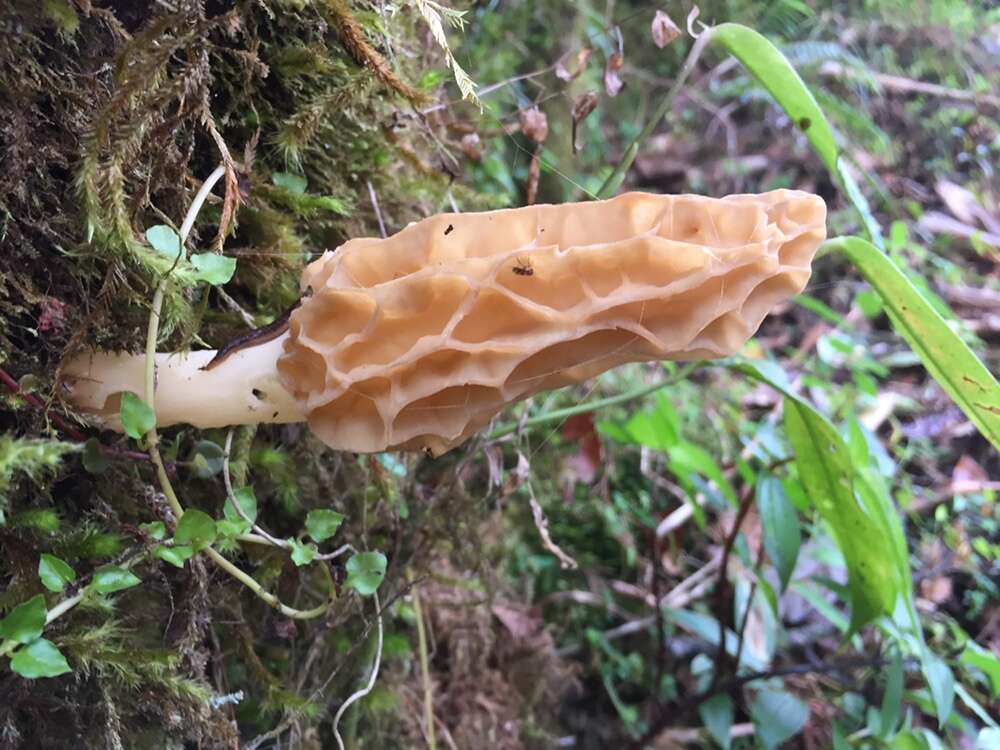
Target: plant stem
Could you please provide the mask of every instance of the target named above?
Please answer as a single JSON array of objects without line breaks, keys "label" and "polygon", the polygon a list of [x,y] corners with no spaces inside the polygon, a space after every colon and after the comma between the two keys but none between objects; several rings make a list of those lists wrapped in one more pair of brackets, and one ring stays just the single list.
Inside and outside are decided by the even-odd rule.
[{"label": "plant stem", "polygon": [[622,184],[627,173],[635,160],[642,145],[647,141],[661,121],[670,113],[676,98],[696,64],[706,45],[712,39],[713,29],[706,29],[695,41],[677,77],[658,107],[641,132],[626,149],[619,163],[595,195],[599,199],[605,199],[614,194]]},{"label": "plant stem", "polygon": [[364,687],[350,695],[339,708],[333,719],[332,726],[339,750],[346,750],[338,728],[342,716],[353,703],[368,695],[373,688],[378,674],[381,660],[383,644],[383,618],[378,595],[376,591],[373,595],[376,610],[377,624],[377,640],[376,651],[368,681]]},{"label": "plant stem", "polygon": [[[308,610],[299,610],[285,605],[274,595],[267,591],[251,576],[243,571],[215,550],[209,547],[204,550],[217,566],[242,583],[264,601],[287,617],[294,619],[310,619],[321,616],[329,609],[327,604]],[[153,298],[147,328],[144,374],[144,401],[155,412],[156,362],[156,349],[160,318],[168,276],[164,276],[158,282]],[[183,517],[185,511],[171,483],[158,448],[158,433],[155,424],[146,436],[146,446],[154,466],[160,486],[177,520]],[[212,187],[224,173],[224,167],[220,165],[204,183],[195,198],[182,225],[180,234],[182,247],[198,213]]]},{"label": "plant stem", "polygon": [[427,641],[418,587],[413,588],[412,598],[418,638],[418,649],[422,684],[424,695],[424,716],[426,727],[426,737],[428,750],[436,750],[432,684],[430,679]]},{"label": "plant stem", "polygon": [[[543,413],[527,419],[524,423],[525,428],[547,423],[560,421],[574,416],[636,400],[683,380],[702,364],[701,362],[688,362],[672,376],[661,382],[641,387],[615,396],[579,404],[574,406]],[[521,425],[520,421],[501,425],[492,431],[486,436],[486,440],[495,440],[518,430]]]}]

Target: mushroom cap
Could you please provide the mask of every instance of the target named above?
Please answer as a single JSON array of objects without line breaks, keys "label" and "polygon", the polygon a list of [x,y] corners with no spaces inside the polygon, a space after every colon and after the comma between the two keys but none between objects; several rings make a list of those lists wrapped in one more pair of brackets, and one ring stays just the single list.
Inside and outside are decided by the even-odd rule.
[{"label": "mushroom cap", "polygon": [[719,199],[688,195],[668,196],[634,192],[603,201],[435,216],[410,225],[388,239],[353,239],[321,257],[304,269],[301,284],[308,296],[290,318],[290,331],[277,365],[282,384],[296,400],[312,431],[331,447],[348,451],[426,450],[437,456],[466,440],[510,404],[542,391],[580,382],[625,362],[705,359],[730,355],[739,350],[774,306],[802,291],[809,279],[811,260],[826,235],[824,200],[802,191],[778,190],[759,195],[734,195]]}]

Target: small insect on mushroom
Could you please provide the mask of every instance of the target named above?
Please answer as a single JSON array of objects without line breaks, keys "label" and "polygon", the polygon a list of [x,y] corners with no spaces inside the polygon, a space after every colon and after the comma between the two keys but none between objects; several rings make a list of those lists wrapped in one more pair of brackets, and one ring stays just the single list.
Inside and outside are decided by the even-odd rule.
[{"label": "small insect on mushroom", "polygon": [[518,256],[516,260],[517,264],[512,268],[512,272],[521,276],[531,276],[534,274],[534,270],[529,259]]}]

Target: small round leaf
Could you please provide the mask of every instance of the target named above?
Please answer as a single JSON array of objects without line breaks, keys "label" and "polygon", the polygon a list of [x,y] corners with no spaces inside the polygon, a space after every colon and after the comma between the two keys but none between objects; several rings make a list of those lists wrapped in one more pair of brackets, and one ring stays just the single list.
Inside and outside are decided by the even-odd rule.
[{"label": "small round leaf", "polygon": [[155,413],[146,403],[133,393],[127,391],[122,394],[120,412],[121,423],[125,432],[134,439],[140,439],[155,426]]},{"label": "small round leaf", "polygon": [[385,576],[387,561],[386,556],[379,552],[364,552],[353,555],[348,561],[346,567],[348,574],[346,581],[346,585],[354,589],[363,596],[369,596],[375,592]]},{"label": "small round leaf", "polygon": [[109,566],[96,571],[90,588],[100,593],[112,593],[130,588],[141,583],[140,579],[129,571],[117,566]]},{"label": "small round leaf", "polygon": [[48,554],[42,554],[39,561],[38,570],[39,577],[42,583],[51,592],[62,592],[66,584],[76,580],[76,574],[72,567],[58,557]]},{"label": "small round leaf", "polygon": [[7,616],[0,620],[0,640],[10,639],[20,643],[29,643],[40,636],[45,624],[47,613],[44,596],[40,594],[14,608]]},{"label": "small round leaf", "polygon": [[213,285],[218,285],[226,283],[232,278],[236,268],[236,259],[213,253],[203,253],[190,256],[190,262],[196,271],[195,278]]},{"label": "small round leaf", "polygon": [[222,471],[224,463],[224,451],[222,447],[210,440],[201,440],[196,443],[192,451],[190,459],[193,464],[194,472],[199,478],[206,479],[213,477]]},{"label": "small round leaf", "polygon": [[178,568],[183,568],[186,561],[192,557],[195,553],[192,547],[185,545],[179,545],[167,546],[163,545],[157,547],[154,554],[158,558]]},{"label": "small round leaf", "polygon": [[175,542],[180,545],[190,545],[197,551],[205,548],[215,541],[217,532],[214,520],[205,513],[199,510],[188,510],[183,515],[177,525],[175,533]]},{"label": "small round leaf", "polygon": [[304,544],[294,539],[289,539],[292,548],[291,557],[296,566],[300,567],[308,564],[313,561],[317,553],[317,549],[315,545],[311,544]]},{"label": "small round leaf", "polygon": [[145,235],[147,242],[158,252],[166,256],[171,260],[176,259],[181,251],[181,243],[179,235],[170,227],[166,225],[155,225],[146,230]]},{"label": "small round leaf", "polygon": [[25,678],[32,679],[57,676],[72,671],[62,654],[54,644],[43,638],[37,638],[30,643],[13,654],[10,661],[10,669]]},{"label": "small round leaf", "polygon": [[327,509],[319,509],[310,511],[307,516],[305,523],[306,530],[310,537],[317,542],[322,542],[335,534],[344,520],[343,514]]}]

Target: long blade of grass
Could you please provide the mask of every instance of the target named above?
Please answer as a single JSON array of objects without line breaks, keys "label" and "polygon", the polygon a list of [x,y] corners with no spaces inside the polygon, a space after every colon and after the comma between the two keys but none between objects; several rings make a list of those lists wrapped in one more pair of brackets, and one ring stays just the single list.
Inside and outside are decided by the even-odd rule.
[{"label": "long blade of grass", "polygon": [[928,371],[996,449],[1000,449],[1000,385],[983,363],[952,329],[888,256],[866,240],[855,237],[839,237],[826,242],[823,248],[843,253],[852,262],[880,296],[893,326],[919,357]]}]

